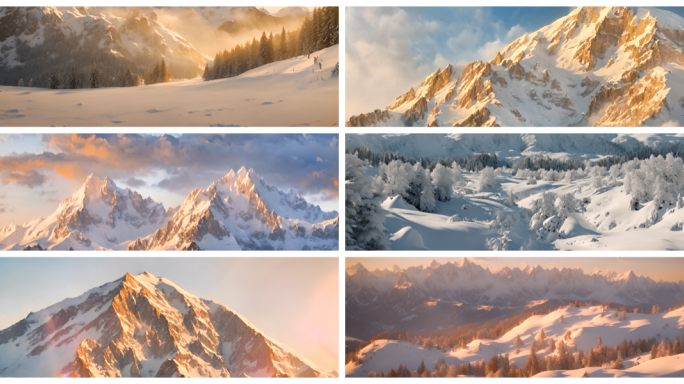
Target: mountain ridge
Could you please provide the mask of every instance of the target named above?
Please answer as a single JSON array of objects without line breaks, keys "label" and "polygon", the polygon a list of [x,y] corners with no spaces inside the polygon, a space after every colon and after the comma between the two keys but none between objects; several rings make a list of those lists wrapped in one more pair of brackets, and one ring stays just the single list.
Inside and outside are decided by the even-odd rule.
[{"label": "mountain ridge", "polygon": [[266,336],[243,317],[222,304],[191,295],[167,279],[145,272],[135,276],[128,273],[123,277],[90,290],[75,298],[67,299],[28,316],[14,325],[0,332],[0,376],[54,376],[58,371],[61,376],[78,377],[203,377],[254,376],[292,376],[311,375],[324,377],[328,375],[317,366]]},{"label": "mountain ridge", "polygon": [[684,19],[670,12],[655,8],[599,7],[578,7],[565,16],[535,32],[521,36],[492,57],[457,67],[450,65],[429,75],[424,81],[397,98],[384,109],[352,116],[346,123],[347,127],[376,126],[637,126],[683,125],[684,121],[681,116],[684,109]]}]

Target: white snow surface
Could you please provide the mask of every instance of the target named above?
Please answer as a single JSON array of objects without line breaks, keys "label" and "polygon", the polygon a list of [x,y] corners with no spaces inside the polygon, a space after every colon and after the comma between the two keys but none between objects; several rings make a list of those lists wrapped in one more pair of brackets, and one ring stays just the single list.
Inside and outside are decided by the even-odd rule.
[{"label": "white snow surface", "polygon": [[[339,45],[312,53],[310,59],[302,56],[261,66],[231,78],[205,81],[200,78],[137,87],[85,89],[47,89],[6,86],[0,86],[0,126],[223,126],[314,126],[323,127],[338,126],[339,76],[332,76],[332,70],[339,61]],[[314,63],[314,56],[322,60],[322,70]]]},{"label": "white snow surface", "polygon": [[[661,314],[628,313],[626,320],[616,319],[617,310],[607,309],[602,317],[603,309],[600,305],[590,307],[567,307],[556,310],[546,315],[536,315],[529,318],[500,337],[494,340],[472,340],[465,349],[444,351],[437,349],[429,350],[418,344],[412,344],[408,341],[378,340],[362,349],[359,356],[365,362],[361,365],[352,362],[345,366],[346,377],[367,377],[370,372],[387,372],[402,364],[411,370],[415,369],[424,361],[429,368],[439,359],[443,357],[447,365],[453,364],[457,366],[482,360],[489,361],[494,355],[508,354],[510,361],[523,368],[530,352],[529,347],[531,340],[538,337],[542,327],[548,339],[549,337],[561,341],[569,330],[573,339],[565,342],[574,353],[579,349],[586,351],[595,346],[600,336],[605,346],[616,346],[624,340],[646,339],[654,336],[661,340],[667,337],[671,340],[682,335],[684,327],[684,308]],[[646,361],[632,368],[627,366],[625,371],[590,368],[588,374],[596,373],[596,377],[607,376],[670,376],[681,375],[683,354],[651,361]],[[540,374],[541,377],[562,377],[567,376],[580,377],[585,370],[576,371],[551,371]],[[518,335],[525,344],[517,354],[514,343]],[[537,351],[537,356],[541,357],[550,353],[549,347]],[[642,356],[641,360],[648,360],[648,352]],[[560,321],[560,316],[564,316],[564,322]]]}]

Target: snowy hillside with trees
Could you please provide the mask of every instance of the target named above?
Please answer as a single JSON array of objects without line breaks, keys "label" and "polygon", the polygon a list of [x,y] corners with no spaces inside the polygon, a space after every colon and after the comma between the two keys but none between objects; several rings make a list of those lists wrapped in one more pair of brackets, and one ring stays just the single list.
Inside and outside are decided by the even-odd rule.
[{"label": "snowy hillside with trees", "polygon": [[[353,249],[434,250],[467,249],[515,250],[530,249],[603,250],[637,249],[652,250],[684,249],[684,242],[680,235],[684,224],[684,160],[684,145],[678,135],[409,135],[405,136],[347,135],[346,175],[347,249]],[[354,145],[367,142],[374,148]]]},{"label": "snowy hillside with trees", "polygon": [[[254,7],[183,8],[69,7],[2,7],[0,11],[0,68],[0,125],[25,126],[332,126],[338,123],[339,12],[336,7],[316,8],[312,15],[294,10],[282,16],[267,15]],[[208,38],[219,44],[230,35],[231,43],[252,36],[244,43],[221,51],[201,52],[197,46],[205,47]],[[178,24],[186,38],[162,18],[184,19],[193,25],[202,25],[202,31],[196,31]],[[225,27],[228,22],[239,26],[240,34]],[[202,80],[221,79],[206,83]]]},{"label": "snowy hillside with trees", "polygon": [[454,377],[458,376],[495,377],[562,377],[569,376],[614,377],[681,376],[684,372],[681,362],[684,331],[684,282],[655,281],[647,276],[639,276],[631,270],[620,274],[610,270],[598,270],[588,273],[579,268],[505,267],[495,270],[481,267],[476,261],[465,259],[441,264],[434,260],[425,265],[369,271],[360,263],[347,266],[345,278],[345,308],[347,345],[345,375],[353,377]]}]

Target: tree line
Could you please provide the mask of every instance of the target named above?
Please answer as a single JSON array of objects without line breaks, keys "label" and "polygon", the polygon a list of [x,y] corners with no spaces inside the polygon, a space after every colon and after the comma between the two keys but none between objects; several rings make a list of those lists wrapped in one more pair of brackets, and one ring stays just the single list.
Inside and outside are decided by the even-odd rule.
[{"label": "tree line", "polygon": [[[666,337],[659,342],[656,338],[625,340],[613,347],[604,345],[601,336],[598,337],[596,346],[586,352],[576,347],[571,347],[572,335],[569,330],[561,337],[548,337],[542,327],[527,344],[518,335],[513,344],[516,348],[512,355],[518,355],[524,348],[529,348],[529,355],[524,366],[518,367],[515,362],[510,361],[510,355],[506,354],[495,355],[487,362],[482,360],[457,366],[453,364],[447,366],[443,357],[437,360],[432,370],[423,361],[414,371],[402,364],[388,372],[371,372],[368,377],[455,377],[459,376],[492,377],[531,377],[545,371],[570,370],[592,367],[601,367],[613,369],[625,369],[624,360],[638,357],[636,364],[640,363],[642,358],[646,361],[684,353],[682,339],[678,334],[673,341]],[[426,349],[438,348],[445,352],[467,348],[474,348],[479,351],[482,347],[481,341],[475,345],[467,346],[474,341],[497,338],[520,324],[536,312],[519,315],[516,319],[504,320],[493,327],[484,326],[476,331],[477,339],[472,328],[465,332],[467,337],[456,331],[457,341],[447,342],[445,336],[409,336],[408,332],[404,334],[393,334],[385,332],[373,338],[345,356],[345,363],[364,364],[360,351],[367,346],[383,339],[408,341],[412,344],[422,345]],[[639,309],[622,306],[611,308],[611,304],[603,304],[600,317],[611,316],[626,322],[630,313],[640,313]],[[657,315],[661,313],[661,309],[656,303],[651,311],[646,313]],[[581,307],[588,304],[575,301],[568,306]],[[565,319],[561,316],[557,322],[564,323]],[[546,356],[538,356],[539,351],[544,351]]]},{"label": "tree line", "polygon": [[311,18],[306,18],[299,29],[288,31],[283,27],[281,31],[274,35],[272,31],[267,35],[265,30],[259,39],[255,37],[242,44],[238,44],[231,49],[216,53],[212,67],[207,63],[204,70],[203,79],[210,80],[233,77],[257,67],[274,62],[312,53],[339,43],[339,7],[315,7]]}]

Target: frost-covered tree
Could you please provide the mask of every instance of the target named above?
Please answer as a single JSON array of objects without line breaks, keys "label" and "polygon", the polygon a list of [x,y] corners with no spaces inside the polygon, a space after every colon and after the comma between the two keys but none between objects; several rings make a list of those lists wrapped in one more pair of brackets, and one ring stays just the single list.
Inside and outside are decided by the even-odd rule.
[{"label": "frost-covered tree", "polygon": [[435,194],[435,190],[432,183],[429,170],[424,170],[423,174],[423,178],[422,185],[423,189],[421,193],[420,200],[419,209],[424,212],[434,212],[436,209]]},{"label": "frost-covered tree", "polygon": [[453,171],[439,163],[435,167],[431,174],[431,175],[435,189],[435,195],[439,201],[446,201],[450,200],[454,190],[453,188],[455,183]]},{"label": "frost-covered tree", "polygon": [[480,178],[478,184],[478,191],[484,191],[488,189],[494,188],[496,181],[495,179],[496,177],[493,167],[485,167],[480,173]]},{"label": "frost-covered tree", "polygon": [[369,166],[367,162],[359,159],[356,155],[347,154],[345,158],[345,200],[346,218],[345,233],[347,250],[386,250],[388,246],[384,224],[385,220],[385,212],[380,205],[382,196],[380,186],[374,178],[365,174]]},{"label": "frost-covered tree", "polygon": [[536,185],[537,183],[537,181],[535,177],[533,176],[529,176],[527,180],[527,185]]},{"label": "frost-covered tree", "polygon": [[576,199],[570,194],[564,194],[558,196],[554,204],[558,215],[561,220],[565,220],[569,215],[577,210],[578,205],[580,201]]},{"label": "frost-covered tree", "polygon": [[96,62],[93,62],[89,81],[91,89],[92,88],[100,88],[102,85],[102,78],[100,72],[97,67]]},{"label": "frost-covered tree", "polygon": [[504,202],[504,206],[505,205],[509,207],[513,207],[517,206],[516,201],[515,203],[516,198],[514,193],[512,189],[509,192],[508,196]]},{"label": "frost-covered tree", "polygon": [[24,85],[24,81],[23,78],[20,78],[18,82],[18,86],[21,87],[25,86]]},{"label": "frost-covered tree", "polygon": [[620,175],[621,171],[621,165],[619,164],[615,164],[611,166],[610,171],[610,175],[611,183],[613,186],[617,186],[617,181]]},{"label": "frost-covered tree", "polygon": [[406,199],[412,177],[413,177],[413,170],[410,165],[398,160],[394,160],[388,164],[380,163],[379,172],[380,177],[383,182],[383,192],[386,196],[390,196],[400,195]]}]

